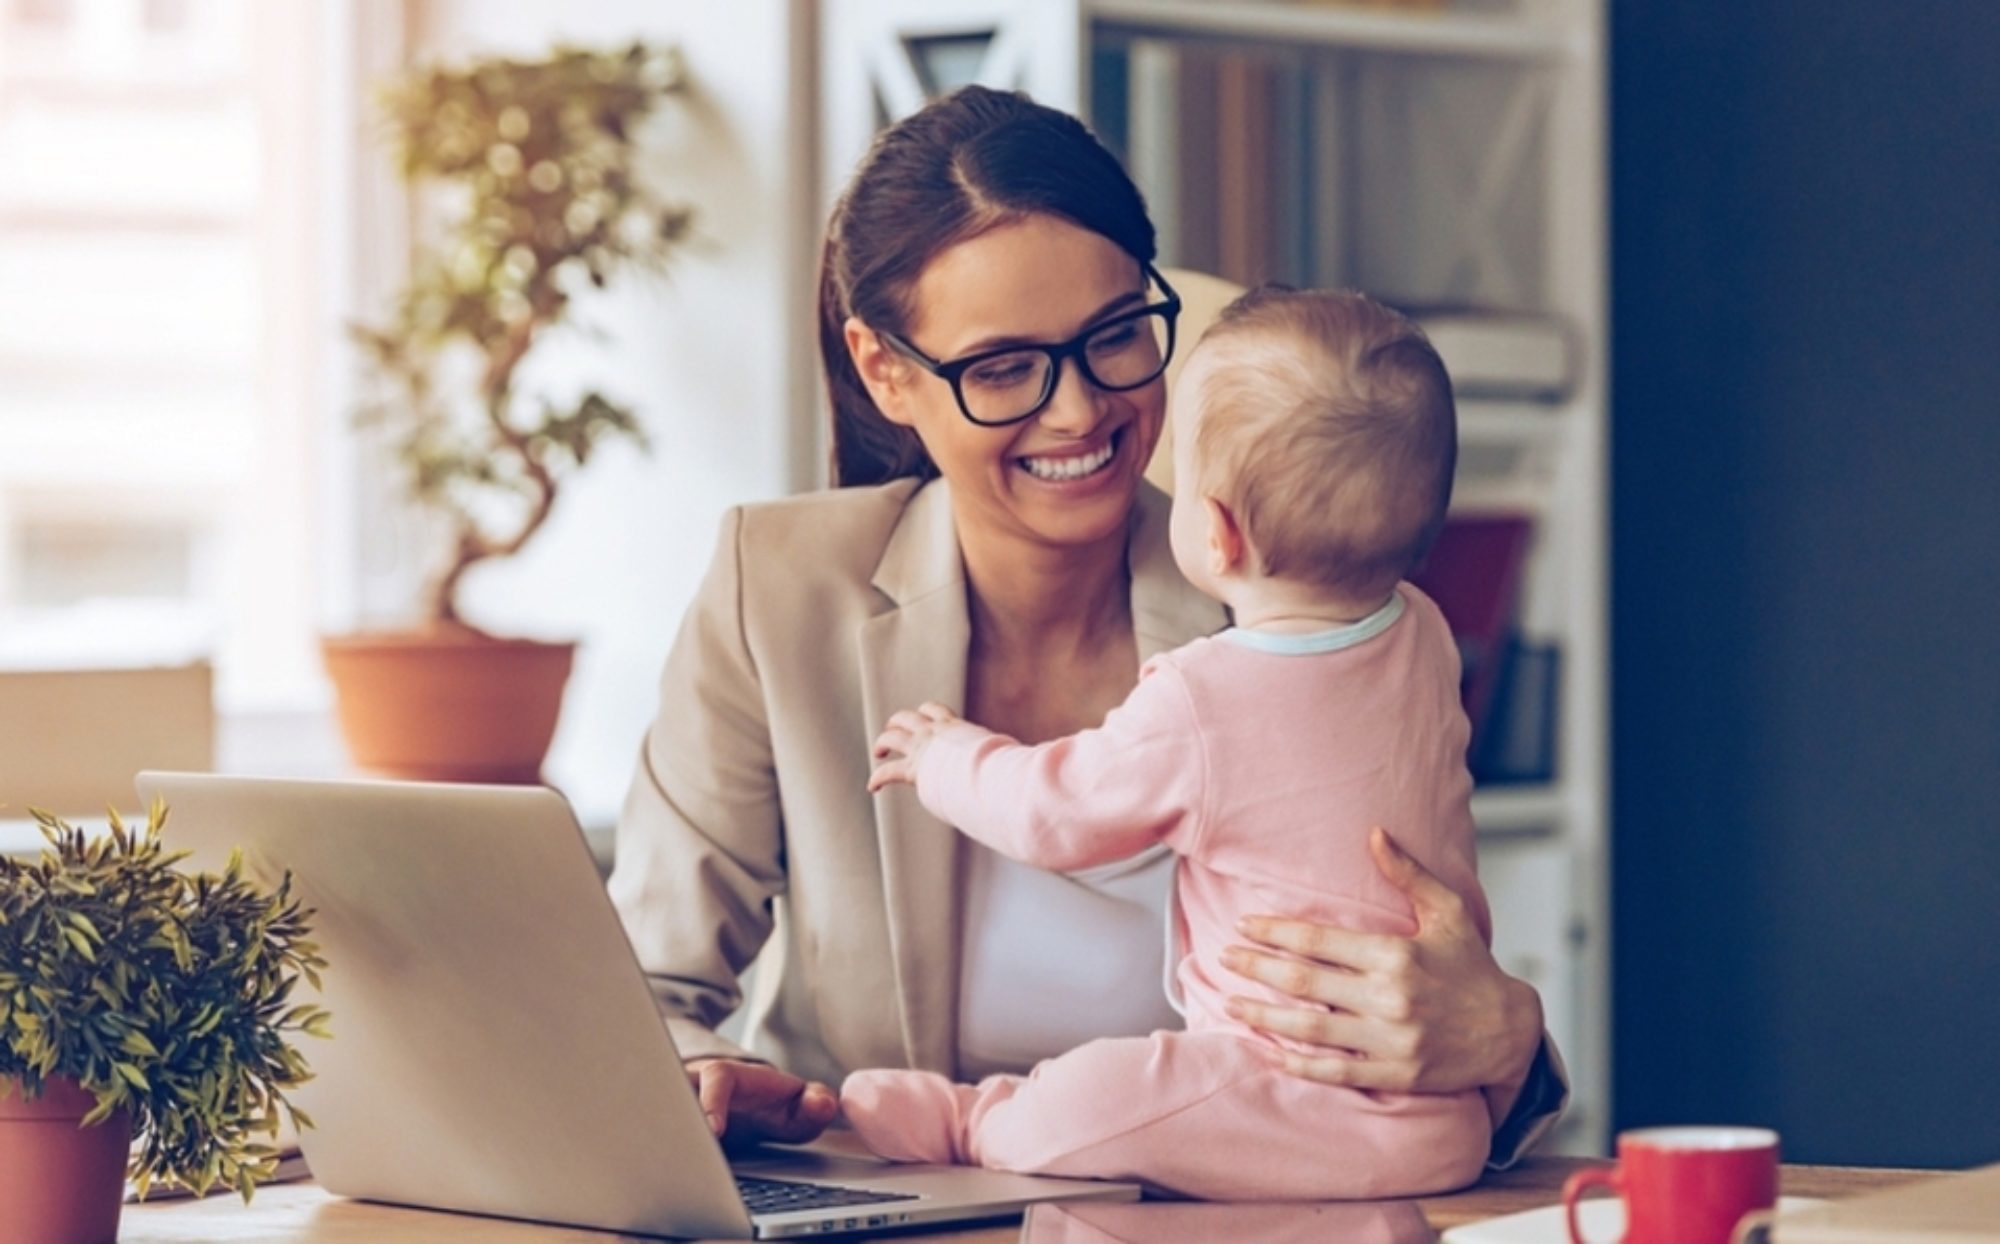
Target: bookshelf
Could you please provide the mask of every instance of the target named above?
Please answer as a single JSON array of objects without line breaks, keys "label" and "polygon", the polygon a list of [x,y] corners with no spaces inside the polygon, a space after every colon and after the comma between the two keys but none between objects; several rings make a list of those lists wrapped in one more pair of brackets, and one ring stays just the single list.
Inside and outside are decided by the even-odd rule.
[{"label": "bookshelf", "polygon": [[1439,9],[1407,11],[1309,0],[1096,0],[1081,7],[1098,38],[1142,36],[1291,44],[1352,51],[1536,61],[1559,59],[1570,52],[1572,32],[1554,22]]},{"label": "bookshelf", "polygon": [[1086,118],[1133,172],[1159,225],[1163,264],[1213,272],[1236,281],[1357,286],[1402,307],[1495,308],[1561,325],[1571,358],[1567,384],[1535,398],[1461,391],[1461,467],[1454,508],[1530,514],[1536,531],[1519,592],[1517,633],[1560,652],[1552,780],[1482,788],[1475,795],[1484,880],[1496,913],[1496,954],[1539,989],[1574,1082],[1574,1103],[1552,1146],[1573,1153],[1603,1153],[1609,1137],[1608,648],[1604,0],[1432,0],[1412,6],[1303,0],[830,0],[821,8],[821,160],[824,210],[880,125],[965,81],[1019,88]]}]

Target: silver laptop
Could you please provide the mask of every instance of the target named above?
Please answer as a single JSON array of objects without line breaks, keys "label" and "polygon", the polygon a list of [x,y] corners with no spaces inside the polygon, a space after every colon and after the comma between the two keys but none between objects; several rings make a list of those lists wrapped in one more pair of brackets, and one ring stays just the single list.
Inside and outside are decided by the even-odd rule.
[{"label": "silver laptop", "polygon": [[136,782],[142,800],[164,799],[172,810],[165,841],[213,867],[240,845],[248,875],[271,883],[288,868],[303,899],[318,911],[313,934],[331,965],[324,979],[333,1040],[301,1039],[316,1078],[295,1094],[317,1125],[300,1139],[313,1174],[328,1191],[369,1200],[647,1234],[772,1238],[1006,1217],[1037,1201],[1137,1199],[1137,1186],[1031,1177],[967,1168],[884,1164],[838,1138],[804,1149],[766,1149],[732,1168],[708,1127],[567,802],[550,789],[373,782],[314,782],[146,772]]}]

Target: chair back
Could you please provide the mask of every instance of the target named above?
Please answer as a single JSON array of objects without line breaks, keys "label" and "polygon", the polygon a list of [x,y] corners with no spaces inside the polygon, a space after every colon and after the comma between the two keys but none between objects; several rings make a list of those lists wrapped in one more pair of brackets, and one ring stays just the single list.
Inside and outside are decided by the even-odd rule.
[{"label": "chair back", "polygon": [[[1161,273],[1182,299],[1182,311],[1179,319],[1175,353],[1167,372],[1169,387],[1176,380],[1196,341],[1218,319],[1222,309],[1244,292],[1244,287],[1222,277],[1187,269],[1165,268]],[[1163,429],[1159,443],[1145,473],[1147,480],[1164,491],[1172,493],[1171,425]]]},{"label": "chair back", "polygon": [[213,768],[215,724],[211,668],[206,662],[165,668],[0,671],[0,820],[24,819],[34,807],[72,818],[101,818],[108,805],[125,811],[138,809],[133,778],[143,769],[206,771]]}]

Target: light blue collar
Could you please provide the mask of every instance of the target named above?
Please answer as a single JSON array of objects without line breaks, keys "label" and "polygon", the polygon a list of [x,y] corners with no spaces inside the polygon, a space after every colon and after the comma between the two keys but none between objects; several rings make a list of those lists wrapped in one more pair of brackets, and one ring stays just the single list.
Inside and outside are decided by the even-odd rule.
[{"label": "light blue collar", "polygon": [[1324,630],[1306,633],[1279,633],[1234,626],[1220,633],[1217,638],[1257,651],[1275,655],[1297,656],[1330,653],[1359,645],[1383,633],[1401,617],[1405,609],[1404,597],[1398,591],[1377,611],[1358,621]]}]

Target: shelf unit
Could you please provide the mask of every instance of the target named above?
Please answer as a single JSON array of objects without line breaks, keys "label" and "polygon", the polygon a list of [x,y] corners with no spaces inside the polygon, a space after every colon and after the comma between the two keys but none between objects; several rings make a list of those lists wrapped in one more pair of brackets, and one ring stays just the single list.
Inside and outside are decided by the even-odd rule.
[{"label": "shelf unit", "polygon": [[1533,61],[1553,60],[1570,54],[1574,44],[1572,32],[1557,23],[1511,17],[1424,10],[1400,12],[1358,6],[1275,0],[1093,0],[1082,7],[1096,37],[1155,37],[1297,44],[1352,51],[1500,58]]},{"label": "shelf unit", "polygon": [[[1525,635],[1561,648],[1556,778],[1548,784],[1476,792],[1484,881],[1496,915],[1496,952],[1506,967],[1537,985],[1574,1082],[1573,1105],[1553,1145],[1568,1152],[1603,1153],[1609,1125],[1608,654],[1604,0],[1451,0],[1423,9],[1287,0],[826,0],[821,27],[823,209],[882,124],[967,81],[1019,89],[1086,118],[1127,163],[1160,224],[1163,263],[1307,285],[1355,285],[1394,302],[1492,304],[1561,318],[1577,342],[1575,382],[1560,401],[1462,401],[1459,506],[1532,511],[1539,531],[1522,588],[1520,625]],[[1271,270],[1236,274],[1204,260],[1194,216],[1177,199],[1192,184],[1217,194],[1207,213],[1244,207],[1242,184],[1186,164],[1192,135],[1203,128],[1233,164],[1268,169],[1278,202],[1262,259]],[[1203,58],[1263,64],[1275,85],[1259,124],[1221,134],[1213,75],[1197,73]]]}]

